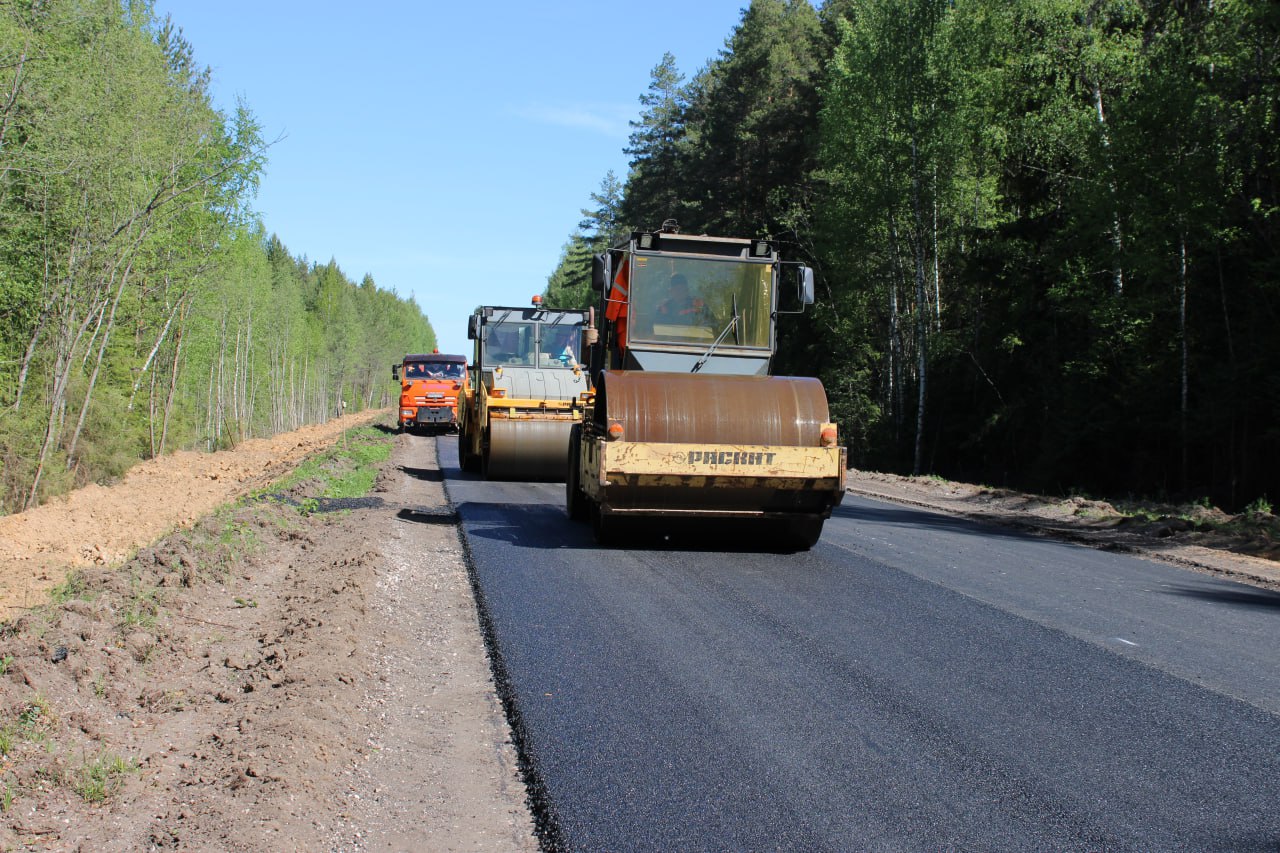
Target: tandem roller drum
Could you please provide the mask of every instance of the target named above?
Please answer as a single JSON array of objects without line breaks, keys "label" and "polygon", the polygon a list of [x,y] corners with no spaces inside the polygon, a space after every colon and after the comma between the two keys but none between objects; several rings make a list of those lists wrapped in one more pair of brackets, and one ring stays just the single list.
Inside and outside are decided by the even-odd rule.
[{"label": "tandem roller drum", "polygon": [[718,376],[649,372],[606,372],[597,392],[597,410],[606,412],[608,419],[623,424],[626,440],[651,442],[736,444],[780,446],[819,446],[822,426],[830,420],[826,393],[820,380],[803,377],[752,376]]},{"label": "tandem roller drum", "polygon": [[[738,446],[773,448],[779,453],[821,449],[823,428],[830,424],[827,398],[821,382],[812,378],[605,371],[597,384],[595,410],[601,432],[615,422],[622,427],[622,441],[720,448]],[[617,469],[610,468],[594,503],[587,506],[599,541],[608,542],[617,519],[692,519],[716,517],[747,522],[750,535],[768,535],[776,542],[804,550],[818,541],[826,517],[843,496],[842,473],[833,458],[813,469],[813,474],[774,475],[762,467],[758,474],[675,474],[643,470],[643,461],[630,472],[623,461]]]},{"label": "tandem roller drum", "polygon": [[489,444],[485,460],[485,476],[491,479],[564,481],[569,435],[574,421],[568,419],[550,420],[490,418]]}]

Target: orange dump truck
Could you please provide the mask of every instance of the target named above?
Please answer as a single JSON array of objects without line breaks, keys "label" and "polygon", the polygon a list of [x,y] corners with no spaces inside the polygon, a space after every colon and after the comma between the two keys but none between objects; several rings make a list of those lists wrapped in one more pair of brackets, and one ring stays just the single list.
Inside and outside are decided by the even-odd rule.
[{"label": "orange dump truck", "polygon": [[435,353],[406,355],[401,363],[392,366],[392,375],[401,385],[398,421],[402,430],[442,431],[457,429],[458,396],[467,380],[467,365],[465,356]]}]

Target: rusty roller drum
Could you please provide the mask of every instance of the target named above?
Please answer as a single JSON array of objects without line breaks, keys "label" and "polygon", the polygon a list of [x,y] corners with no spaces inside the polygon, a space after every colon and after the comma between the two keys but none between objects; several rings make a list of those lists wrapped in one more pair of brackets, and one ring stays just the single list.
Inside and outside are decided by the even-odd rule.
[{"label": "rusty roller drum", "polygon": [[[823,425],[830,420],[824,387],[817,379],[800,377],[698,375],[648,372],[606,372],[596,392],[597,417],[603,416],[602,429],[614,420],[623,426],[625,441],[685,444],[819,447]],[[716,482],[714,475],[702,483],[645,481],[641,478],[612,477],[605,498],[610,512],[654,516],[764,516],[785,520],[806,548],[815,541],[832,501],[829,487],[779,489],[763,483]]]},{"label": "rusty roller drum", "polygon": [[554,420],[490,418],[488,450],[485,459],[485,476],[491,479],[564,481],[569,433],[574,421],[565,419]]},{"label": "rusty roller drum", "polygon": [[822,424],[829,422],[829,411],[824,388],[819,380],[805,377],[723,376],[645,372],[607,372],[601,385],[604,391],[606,417],[623,425],[627,441],[736,444],[780,446],[819,446]]}]

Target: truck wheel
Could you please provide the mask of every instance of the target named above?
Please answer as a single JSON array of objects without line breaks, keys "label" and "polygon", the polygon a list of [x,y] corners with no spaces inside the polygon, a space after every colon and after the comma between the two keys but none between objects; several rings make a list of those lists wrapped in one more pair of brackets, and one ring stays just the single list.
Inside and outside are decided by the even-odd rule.
[{"label": "truck wheel", "polygon": [[580,487],[580,470],[581,424],[575,424],[571,429],[568,445],[566,480],[566,508],[569,519],[577,521],[584,520],[587,515],[587,499]]}]

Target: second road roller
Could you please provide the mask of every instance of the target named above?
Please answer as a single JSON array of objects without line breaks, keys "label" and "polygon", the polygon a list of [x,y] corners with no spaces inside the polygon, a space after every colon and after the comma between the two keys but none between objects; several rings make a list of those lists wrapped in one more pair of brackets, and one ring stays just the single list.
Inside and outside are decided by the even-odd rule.
[{"label": "second road roller", "polygon": [[[847,452],[830,417],[824,388],[817,378],[771,375],[778,313],[799,312],[813,302],[813,274],[803,263],[783,261],[771,240],[685,235],[669,220],[660,230],[632,232],[627,240],[593,259],[592,288],[600,293],[602,326],[588,358],[593,388],[569,437],[566,479],[567,510],[572,518],[590,518],[598,541],[609,542],[624,519],[725,518],[746,521],[753,531],[769,529],[779,545],[806,550],[819,540],[824,521],[844,496]],[[787,291],[780,305],[779,287]]]},{"label": "second road roller", "polygon": [[468,338],[474,341],[474,361],[470,372],[472,380],[463,390],[459,408],[459,463],[465,471],[482,471],[486,478],[525,480],[563,480],[570,428],[579,420],[578,408],[590,385],[585,364],[580,363],[585,331],[589,330],[590,310],[544,309],[535,295],[531,307],[482,306],[469,317]]}]

